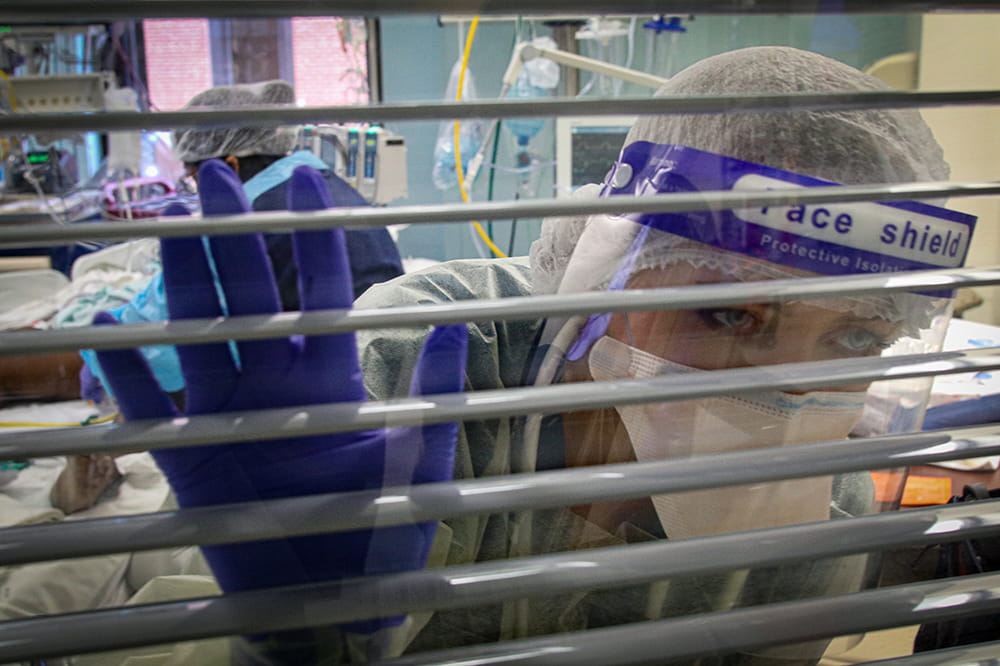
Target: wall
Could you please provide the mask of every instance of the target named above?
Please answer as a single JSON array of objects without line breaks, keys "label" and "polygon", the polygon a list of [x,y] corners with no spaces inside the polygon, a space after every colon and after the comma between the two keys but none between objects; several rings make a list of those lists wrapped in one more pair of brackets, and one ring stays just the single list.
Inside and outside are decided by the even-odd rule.
[{"label": "wall", "polygon": [[[930,15],[924,16],[918,78],[920,90],[996,89],[1000,86],[1000,16],[982,13],[962,15]],[[927,109],[923,113],[944,150],[952,171],[951,180],[992,181],[1000,179],[1000,108],[993,106],[947,109]],[[971,266],[995,266],[1000,264],[1000,199],[994,196],[956,199],[948,206],[979,216],[975,237],[967,264]],[[1000,288],[975,288],[976,292],[987,300],[982,306],[966,311],[965,318],[995,325],[1000,324]]]}]

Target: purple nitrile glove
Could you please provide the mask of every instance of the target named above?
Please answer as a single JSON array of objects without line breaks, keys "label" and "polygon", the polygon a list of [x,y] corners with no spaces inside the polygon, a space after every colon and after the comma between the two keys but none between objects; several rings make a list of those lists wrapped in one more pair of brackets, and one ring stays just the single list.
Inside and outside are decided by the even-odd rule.
[{"label": "purple nitrile glove", "polygon": [[91,371],[88,365],[83,364],[79,373],[80,393],[81,399],[98,404],[104,401],[106,397],[106,393],[100,379],[95,376]]},{"label": "purple nitrile glove", "polygon": [[[450,423],[256,442],[160,450],[152,453],[171,483],[182,508],[450,480],[458,425]],[[227,343],[177,346],[186,387],[186,416],[362,400],[366,397],[353,333],[237,342],[238,359]],[[416,569],[424,566],[436,524],[426,524],[207,547],[203,550],[223,590],[227,592]],[[171,319],[279,313],[281,309],[269,260],[260,234],[212,237],[211,264],[201,237],[161,240],[167,303]],[[351,279],[342,229],[296,232],[293,239],[303,310],[350,308],[352,301]],[[174,416],[171,400],[161,391],[137,349],[98,352],[99,361],[127,420]],[[436,327],[425,344],[411,379],[411,396],[462,391],[467,345],[465,326]],[[220,161],[212,160],[200,167],[199,187],[203,211],[206,216],[242,213],[251,210],[236,175]],[[322,209],[335,205],[319,172],[302,166],[293,174],[288,191],[291,210],[303,211]],[[400,621],[391,619],[351,625],[354,630],[370,631]],[[224,294],[225,308],[220,304],[213,271]],[[94,323],[113,323],[100,314]]]}]

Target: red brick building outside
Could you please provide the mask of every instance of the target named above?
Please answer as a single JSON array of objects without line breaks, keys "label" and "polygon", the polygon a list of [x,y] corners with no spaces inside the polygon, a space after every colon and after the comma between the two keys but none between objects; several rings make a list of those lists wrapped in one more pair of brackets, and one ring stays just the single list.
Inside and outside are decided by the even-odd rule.
[{"label": "red brick building outside", "polygon": [[209,21],[205,19],[165,19],[144,21],[143,26],[146,54],[147,75],[150,99],[154,109],[162,111],[178,110],[195,94],[213,85],[209,35]]},{"label": "red brick building outside", "polygon": [[[297,17],[289,20],[290,25],[282,27],[290,37],[290,44],[280,43],[281,53],[291,59],[290,67],[285,67],[292,75],[298,102],[302,107],[367,103],[368,99],[366,47],[363,22],[330,17]],[[232,80],[213,80],[219,76],[218,59],[232,56],[226,53],[227,45],[213,42],[213,32],[208,19],[155,19],[143,21],[149,93],[154,109],[162,111],[178,110],[196,93],[214,85],[233,83]],[[217,66],[213,70],[213,46]]]},{"label": "red brick building outside", "polygon": [[309,18],[301,17],[292,19],[295,88],[299,102],[305,106],[315,106],[363,104],[368,102],[366,43],[362,34],[354,34],[352,39],[347,30],[358,30],[358,22],[353,22],[349,28],[343,19],[328,17]]}]

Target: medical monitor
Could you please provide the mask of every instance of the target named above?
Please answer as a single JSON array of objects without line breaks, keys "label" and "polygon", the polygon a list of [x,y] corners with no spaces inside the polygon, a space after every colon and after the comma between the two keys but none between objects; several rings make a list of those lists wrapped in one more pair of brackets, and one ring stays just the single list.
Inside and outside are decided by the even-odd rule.
[{"label": "medical monitor", "polygon": [[556,197],[565,197],[581,186],[590,183],[601,183],[613,163],[617,158],[636,116],[565,116],[556,119]]}]

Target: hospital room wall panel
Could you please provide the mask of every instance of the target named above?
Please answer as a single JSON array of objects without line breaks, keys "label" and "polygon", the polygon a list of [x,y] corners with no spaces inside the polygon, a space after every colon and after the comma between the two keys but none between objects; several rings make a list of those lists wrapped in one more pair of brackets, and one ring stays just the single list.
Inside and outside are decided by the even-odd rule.
[{"label": "hospital room wall panel", "polygon": [[[935,14],[924,16],[918,78],[920,90],[996,89],[1000,84],[1000,15],[974,13],[970,14]],[[950,164],[952,180],[986,181],[1000,179],[1000,135],[988,128],[995,128],[1000,120],[1000,110],[993,105],[957,109],[928,109],[923,112]],[[950,203],[956,208],[977,216],[976,241],[971,248],[968,266],[991,266],[1000,264],[1000,201],[995,196],[956,200]],[[984,304],[968,311],[965,318],[988,324],[1000,324],[1000,288],[976,289],[985,300]]]}]

